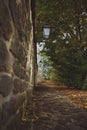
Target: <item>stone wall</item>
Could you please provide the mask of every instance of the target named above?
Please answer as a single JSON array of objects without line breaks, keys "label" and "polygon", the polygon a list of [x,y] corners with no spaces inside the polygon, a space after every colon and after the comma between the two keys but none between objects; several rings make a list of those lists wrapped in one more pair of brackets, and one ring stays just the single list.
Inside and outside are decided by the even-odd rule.
[{"label": "stone wall", "polygon": [[[34,53],[33,34],[32,14],[31,7],[31,0],[0,0],[0,130],[10,130],[14,129],[17,130],[17,125],[19,117],[21,119],[24,113],[23,114],[24,103],[26,102],[27,98],[27,92],[31,91],[34,83],[34,68],[33,70],[34,64]],[[15,123],[15,128],[14,126]]]}]

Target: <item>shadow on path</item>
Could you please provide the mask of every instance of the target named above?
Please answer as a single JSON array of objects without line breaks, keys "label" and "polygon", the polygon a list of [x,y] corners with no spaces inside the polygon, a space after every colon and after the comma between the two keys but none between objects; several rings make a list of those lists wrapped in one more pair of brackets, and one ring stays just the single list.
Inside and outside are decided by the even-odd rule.
[{"label": "shadow on path", "polygon": [[[51,83],[46,84],[48,85],[44,84],[40,84],[34,89],[33,96],[32,109],[33,109],[31,113],[32,116],[27,115],[25,123],[24,121],[23,123],[22,121],[21,130],[87,130],[87,111],[86,111],[83,109],[77,107],[74,102],[72,102],[69,98],[62,94],[60,92],[61,89],[66,90],[67,88],[63,86],[63,87],[60,86],[58,87]],[[27,113],[29,113],[29,106],[27,106]]]}]

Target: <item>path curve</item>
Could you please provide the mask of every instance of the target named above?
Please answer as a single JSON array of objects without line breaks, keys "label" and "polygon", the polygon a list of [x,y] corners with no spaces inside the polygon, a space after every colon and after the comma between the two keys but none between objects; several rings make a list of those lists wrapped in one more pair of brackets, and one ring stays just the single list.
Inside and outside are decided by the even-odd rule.
[{"label": "path curve", "polygon": [[64,95],[61,94],[60,91],[54,89],[53,90],[51,85],[51,87],[40,84],[41,85],[38,85],[34,91],[33,100],[33,116],[31,121],[27,121],[27,122],[23,124],[21,130],[54,130],[87,130],[87,111],[81,108],[78,108],[74,102],[69,99],[69,98]]}]

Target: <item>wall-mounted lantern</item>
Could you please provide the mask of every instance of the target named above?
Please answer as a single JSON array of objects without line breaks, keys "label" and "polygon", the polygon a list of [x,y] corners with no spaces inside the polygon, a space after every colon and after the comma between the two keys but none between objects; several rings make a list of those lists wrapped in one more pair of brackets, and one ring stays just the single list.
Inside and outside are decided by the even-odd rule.
[{"label": "wall-mounted lantern", "polygon": [[48,39],[50,35],[51,30],[51,26],[49,25],[45,25],[43,28],[43,37],[46,39]]}]

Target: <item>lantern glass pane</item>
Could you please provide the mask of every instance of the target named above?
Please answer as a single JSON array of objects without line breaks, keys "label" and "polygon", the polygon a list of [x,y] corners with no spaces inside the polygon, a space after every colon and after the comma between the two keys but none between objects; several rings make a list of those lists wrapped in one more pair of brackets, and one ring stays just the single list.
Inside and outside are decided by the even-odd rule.
[{"label": "lantern glass pane", "polygon": [[44,38],[49,38],[51,28],[50,30],[50,27],[47,27],[47,26],[43,28],[43,34]]}]

